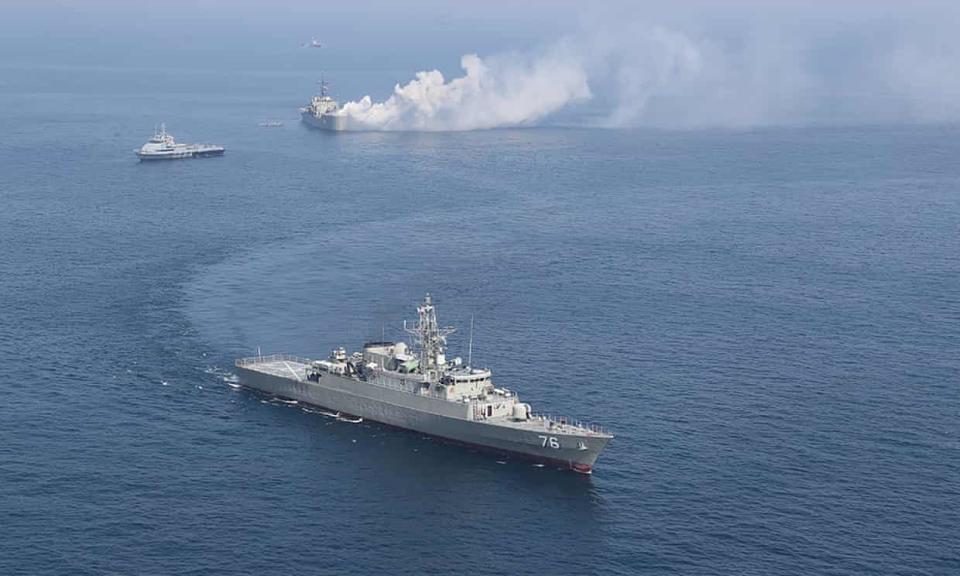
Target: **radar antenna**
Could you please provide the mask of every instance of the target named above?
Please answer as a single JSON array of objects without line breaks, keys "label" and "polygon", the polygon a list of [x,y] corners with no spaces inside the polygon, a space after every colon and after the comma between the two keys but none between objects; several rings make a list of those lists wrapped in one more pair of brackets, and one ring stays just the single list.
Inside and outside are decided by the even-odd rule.
[{"label": "radar antenna", "polygon": [[446,344],[446,338],[455,331],[452,327],[439,328],[437,321],[436,314],[430,294],[427,294],[422,304],[417,308],[419,317],[417,324],[414,328],[408,328],[404,322],[404,330],[412,336],[415,344],[419,351],[420,370],[424,377],[425,382],[436,381],[439,377],[439,372],[445,363],[444,348]]}]

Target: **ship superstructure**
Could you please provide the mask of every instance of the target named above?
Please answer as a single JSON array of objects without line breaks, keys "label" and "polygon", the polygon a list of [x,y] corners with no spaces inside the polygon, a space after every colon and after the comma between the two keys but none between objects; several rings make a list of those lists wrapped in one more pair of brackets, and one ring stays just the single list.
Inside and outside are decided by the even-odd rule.
[{"label": "ship superstructure", "polygon": [[312,97],[311,101],[307,106],[300,108],[301,118],[305,124],[319,129],[335,131],[342,131],[347,129],[347,116],[336,100],[329,95],[328,85],[321,77],[320,84],[320,93]]},{"label": "ship superstructure", "polygon": [[134,151],[141,161],[150,160],[165,160],[212,156],[222,156],[225,150],[223,146],[208,144],[185,144],[177,143],[172,135],[167,132],[162,122],[149,141],[140,148]]},{"label": "ship superstructure", "polygon": [[454,329],[439,327],[431,297],[427,296],[418,307],[418,320],[414,327],[404,327],[413,342],[372,342],[365,344],[360,352],[349,353],[341,346],[325,360],[314,360],[285,355],[237,359],[236,366],[241,384],[279,396],[318,405],[339,414],[368,419],[454,441],[563,466],[582,473],[590,473],[597,458],[613,436],[599,427],[537,414],[512,391],[495,385],[491,370],[474,368],[459,357],[448,360],[446,356],[446,338]]}]

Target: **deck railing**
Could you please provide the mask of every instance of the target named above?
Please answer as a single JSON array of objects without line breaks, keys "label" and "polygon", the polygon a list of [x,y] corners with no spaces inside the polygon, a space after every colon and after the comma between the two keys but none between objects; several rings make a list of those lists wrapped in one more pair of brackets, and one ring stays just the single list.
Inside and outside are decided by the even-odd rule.
[{"label": "deck railing", "polygon": [[549,424],[551,421],[558,431],[564,431],[565,428],[571,428],[579,430],[585,430],[597,434],[610,434],[602,426],[564,417],[556,417],[551,415],[540,413],[534,413],[529,417],[533,420],[539,420]]},{"label": "deck railing", "polygon": [[302,364],[308,365],[313,361],[310,359],[304,358],[292,355],[282,354],[271,354],[273,355],[258,356],[242,358],[236,360],[235,365],[240,367],[268,362],[276,362],[280,361],[295,362]]}]

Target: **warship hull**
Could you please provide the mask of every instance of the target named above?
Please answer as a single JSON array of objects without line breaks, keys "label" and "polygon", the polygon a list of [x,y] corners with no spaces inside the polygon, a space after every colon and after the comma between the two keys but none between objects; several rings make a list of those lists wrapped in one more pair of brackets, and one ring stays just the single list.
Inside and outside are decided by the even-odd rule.
[{"label": "warship hull", "polygon": [[342,115],[326,114],[322,114],[318,116],[309,110],[301,111],[301,118],[304,123],[313,128],[330,131],[344,131],[348,130],[348,126],[347,117]]},{"label": "warship hull", "polygon": [[596,460],[610,439],[609,435],[581,433],[561,426],[545,430],[542,426],[508,421],[473,420],[467,405],[387,388],[357,379],[327,373],[316,382],[302,377],[309,361],[286,356],[237,360],[236,370],[240,384],[276,396],[299,401],[338,412],[421,433],[457,443],[470,445],[498,453],[509,453],[531,460],[563,466],[581,473],[590,473]]}]

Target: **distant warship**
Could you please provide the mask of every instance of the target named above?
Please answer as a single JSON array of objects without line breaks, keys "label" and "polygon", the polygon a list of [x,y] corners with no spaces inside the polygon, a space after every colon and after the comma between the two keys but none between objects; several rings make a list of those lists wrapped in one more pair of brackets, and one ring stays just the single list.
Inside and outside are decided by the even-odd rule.
[{"label": "distant warship", "polygon": [[237,375],[242,385],[282,397],[320,406],[343,418],[355,421],[363,418],[502,453],[510,453],[536,461],[559,465],[581,473],[591,473],[595,461],[613,436],[599,427],[537,414],[512,391],[494,385],[491,370],[474,368],[459,357],[448,361],[445,354],[446,338],[454,329],[439,327],[431,298],[428,294],[418,309],[419,320],[414,328],[403,327],[411,335],[412,345],[401,342],[371,342],[364,345],[362,351],[350,354],[343,348],[338,348],[325,360],[314,360],[286,355],[258,356],[235,360]]},{"label": "distant warship", "polygon": [[134,151],[141,161],[150,160],[164,160],[211,156],[222,156],[225,150],[222,146],[206,144],[184,144],[176,143],[172,135],[166,132],[164,123],[159,128],[150,140],[140,148]]},{"label": "distant warship", "polygon": [[320,129],[334,131],[342,131],[347,129],[347,116],[336,100],[329,96],[327,83],[321,78],[320,85],[320,94],[314,96],[307,106],[300,108],[301,117],[303,122],[308,125]]}]

